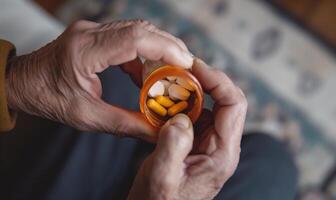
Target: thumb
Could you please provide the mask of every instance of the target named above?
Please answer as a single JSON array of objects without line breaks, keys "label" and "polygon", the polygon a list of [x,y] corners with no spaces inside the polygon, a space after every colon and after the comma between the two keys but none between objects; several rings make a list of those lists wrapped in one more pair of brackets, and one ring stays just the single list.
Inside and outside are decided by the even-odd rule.
[{"label": "thumb", "polygon": [[158,140],[156,148],[154,152],[155,157],[164,162],[159,162],[167,166],[178,167],[184,163],[184,160],[192,149],[193,139],[193,131],[192,124],[190,120],[185,114],[179,114],[169,120],[161,129],[158,136]]},{"label": "thumb", "polygon": [[[183,177],[184,173],[184,160],[192,149],[193,137],[193,133],[192,124],[189,118],[183,114],[179,114],[167,121],[158,134],[158,140],[157,145],[154,151],[146,160],[138,173],[130,193],[129,199],[151,199],[147,197],[142,197],[138,195],[146,195],[146,193],[149,197],[152,192],[160,192],[160,197],[168,197],[165,199],[171,199],[172,195],[176,193]],[[155,190],[151,189],[145,189],[148,188],[156,188]]]}]

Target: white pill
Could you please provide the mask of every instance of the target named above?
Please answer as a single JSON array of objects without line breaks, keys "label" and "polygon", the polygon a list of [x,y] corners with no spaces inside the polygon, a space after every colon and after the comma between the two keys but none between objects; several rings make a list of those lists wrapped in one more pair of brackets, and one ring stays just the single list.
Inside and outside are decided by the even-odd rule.
[{"label": "white pill", "polygon": [[169,93],[168,94],[168,89],[172,83],[166,80],[160,80],[161,83],[163,83],[165,89],[164,90],[164,94],[166,97]]},{"label": "white pill", "polygon": [[176,76],[168,76],[166,77],[170,82],[174,82],[176,80]]},{"label": "white pill", "polygon": [[165,88],[162,82],[160,81],[158,81],[154,83],[149,90],[148,95],[151,97],[155,97],[163,95],[164,93]]},{"label": "white pill", "polygon": [[190,91],[195,91],[195,89],[189,82],[182,78],[178,77],[176,80],[176,83],[186,89]]},{"label": "white pill", "polygon": [[189,98],[190,94],[190,92],[184,88],[176,84],[170,84],[172,85],[168,88],[169,96],[172,100],[187,100]]}]

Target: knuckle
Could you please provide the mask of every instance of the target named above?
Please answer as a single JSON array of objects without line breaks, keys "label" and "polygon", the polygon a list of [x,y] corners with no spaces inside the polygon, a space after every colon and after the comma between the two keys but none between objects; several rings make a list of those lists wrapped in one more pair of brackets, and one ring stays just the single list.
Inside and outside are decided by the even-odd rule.
[{"label": "knuckle", "polygon": [[87,47],[92,46],[95,40],[95,36],[86,32],[76,31],[78,32],[73,32],[67,35],[63,44],[64,46],[65,55],[67,56],[74,57],[80,55]]},{"label": "knuckle", "polygon": [[159,180],[156,182],[160,182],[162,186],[163,189],[168,190],[169,190],[175,185],[176,181],[174,176],[166,176],[164,177],[160,177],[158,178],[162,180],[159,181]]},{"label": "knuckle", "polygon": [[165,48],[166,51],[173,55],[176,53],[179,53],[180,52],[180,48],[175,44],[172,42],[167,42],[164,48]]},{"label": "knuckle", "polygon": [[189,138],[187,134],[180,133],[179,137],[176,143],[176,147],[181,149],[187,147],[191,140],[190,137]]},{"label": "knuckle", "polygon": [[217,68],[215,68],[214,71],[215,74],[217,74],[218,78],[224,82],[227,83],[229,83],[232,85],[232,83],[230,83],[230,79],[229,78],[223,71]]},{"label": "knuckle", "polygon": [[180,129],[174,126],[170,126],[168,127],[167,127],[164,134],[165,134],[166,140],[172,142],[176,148],[181,148],[181,149],[186,147],[189,143],[190,140],[191,142],[190,134],[187,134],[184,130],[184,132]]},{"label": "knuckle", "polygon": [[174,36],[173,36],[179,44],[185,47],[186,48],[187,48],[186,45],[183,40]]},{"label": "knuckle", "polygon": [[[172,175],[168,176],[162,176],[161,172],[154,169],[154,172],[149,175],[150,184],[153,185],[154,185],[159,188],[159,191],[163,194],[170,194],[174,189],[177,185],[177,181],[176,177]],[[165,172],[169,174],[171,172]]]},{"label": "knuckle", "polygon": [[225,79],[226,77],[226,76],[223,71],[217,68],[213,67],[212,70],[214,73],[218,74],[219,78]]},{"label": "knuckle", "polygon": [[134,24],[131,26],[135,35],[137,36],[142,35],[142,34],[145,30],[145,27],[151,24],[147,21],[142,19],[138,19],[136,20],[135,20]]},{"label": "knuckle", "polygon": [[147,34],[145,33],[151,32],[155,30],[156,30],[156,28],[153,24],[148,21],[141,19],[137,19],[134,24],[130,27],[133,38],[138,39],[144,38],[143,37]]},{"label": "knuckle", "polygon": [[220,180],[224,181],[230,178],[234,173],[237,167],[239,158],[238,160],[237,158],[232,158],[229,163],[221,163],[217,165],[217,176],[219,179]]},{"label": "knuckle", "polygon": [[215,176],[213,180],[213,184],[212,186],[215,191],[219,191],[223,186],[225,182],[225,179],[223,177],[219,176]]},{"label": "knuckle", "polygon": [[222,176],[224,179],[228,179],[234,174],[236,167],[235,167],[233,165],[226,167],[222,172]]},{"label": "knuckle", "polygon": [[232,85],[232,83],[228,76],[220,69],[215,67],[213,67],[211,71],[217,79],[218,79],[224,84],[228,84]]},{"label": "knuckle", "polygon": [[149,22],[147,23],[149,24],[147,24],[143,27],[149,31],[155,31],[157,29],[156,26]]},{"label": "knuckle", "polygon": [[179,135],[178,131],[179,131],[176,127],[172,126],[167,127],[164,131],[165,132],[164,134],[166,135],[167,139],[173,139],[179,137]]},{"label": "knuckle", "polygon": [[245,109],[247,109],[248,105],[248,102],[246,97],[244,93],[241,88],[237,87],[235,88],[237,88],[238,98],[238,103]]},{"label": "knuckle", "polygon": [[218,170],[218,167],[212,158],[208,156],[204,157],[202,161],[204,164],[204,165],[208,167],[208,170],[206,171],[216,172],[214,171]]},{"label": "knuckle", "polygon": [[83,20],[79,20],[74,22],[69,26],[69,30],[72,31],[77,31],[82,29],[88,22],[89,21]]},{"label": "knuckle", "polygon": [[141,25],[141,26],[145,26],[149,24],[150,24],[150,22],[146,20],[142,19],[135,19],[134,22],[134,24]]},{"label": "knuckle", "polygon": [[138,40],[142,38],[143,38],[144,34],[145,36],[146,31],[143,26],[142,24],[137,23],[129,27],[129,33],[130,33],[132,38],[136,40]]}]

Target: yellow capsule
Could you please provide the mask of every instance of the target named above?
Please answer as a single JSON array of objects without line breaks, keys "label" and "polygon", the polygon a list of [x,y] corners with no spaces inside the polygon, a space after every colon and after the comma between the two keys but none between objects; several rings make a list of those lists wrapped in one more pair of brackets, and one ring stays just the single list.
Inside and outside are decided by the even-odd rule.
[{"label": "yellow capsule", "polygon": [[147,102],[147,106],[154,112],[163,117],[167,115],[167,110],[161,105],[153,99],[149,99]]},{"label": "yellow capsule", "polygon": [[168,114],[169,116],[173,116],[176,115],[176,114],[181,112],[188,107],[188,103],[185,101],[180,101],[180,102],[174,105],[168,109]]},{"label": "yellow capsule", "polygon": [[167,97],[165,96],[158,96],[155,98],[156,102],[165,107],[168,108],[174,105],[174,102]]}]

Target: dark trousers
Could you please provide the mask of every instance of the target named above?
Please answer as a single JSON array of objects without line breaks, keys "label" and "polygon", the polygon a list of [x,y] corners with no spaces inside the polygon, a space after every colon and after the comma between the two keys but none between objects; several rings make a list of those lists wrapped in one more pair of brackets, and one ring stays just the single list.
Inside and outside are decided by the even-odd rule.
[{"label": "dark trousers", "polygon": [[[117,138],[112,135],[80,132],[63,125],[35,117],[20,114],[16,128],[10,133],[0,136],[0,199],[13,199],[84,200],[125,199],[130,188],[134,177],[142,159],[151,152],[154,146],[135,139],[125,138]],[[294,199],[297,181],[297,173],[296,168],[290,155],[287,151],[285,145],[263,134],[255,134],[243,137],[242,144],[241,160],[235,173],[224,186],[216,199],[241,200],[289,200]],[[138,109],[138,90],[120,70],[109,69],[100,76],[102,80],[104,89],[104,99],[111,103],[131,109]]]}]

